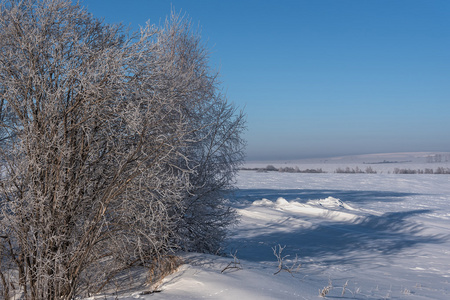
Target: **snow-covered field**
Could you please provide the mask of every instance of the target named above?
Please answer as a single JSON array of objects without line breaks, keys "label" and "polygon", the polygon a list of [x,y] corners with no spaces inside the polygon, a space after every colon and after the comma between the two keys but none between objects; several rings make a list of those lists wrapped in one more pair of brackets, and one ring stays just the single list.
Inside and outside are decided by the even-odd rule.
[{"label": "snow-covered field", "polygon": [[[235,255],[224,257],[192,253],[182,255],[186,263],[180,267],[178,272],[165,278],[159,287],[160,292],[144,295],[148,287],[144,286],[110,295],[121,299],[320,299],[319,292],[330,286],[326,298],[343,299],[450,299],[450,175],[408,174],[388,174],[385,164],[378,164],[385,169],[377,174],[347,174],[325,173],[318,174],[240,171],[237,184],[239,189],[230,200],[239,213],[241,221],[232,231],[232,236],[223,252]],[[415,168],[448,167],[445,162],[432,164],[418,161],[398,162],[408,168],[408,164]],[[273,249],[279,252],[280,246],[284,249],[281,254],[284,259],[283,270],[275,275],[279,268]],[[362,162],[351,160],[340,164],[352,167]],[[389,162],[389,168],[396,167]],[[297,164],[302,169],[308,168]]]}]

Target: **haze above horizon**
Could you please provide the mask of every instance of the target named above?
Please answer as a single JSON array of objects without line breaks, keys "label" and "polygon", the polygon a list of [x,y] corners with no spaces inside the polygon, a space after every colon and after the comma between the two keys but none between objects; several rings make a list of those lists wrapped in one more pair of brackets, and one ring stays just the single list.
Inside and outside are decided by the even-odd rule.
[{"label": "haze above horizon", "polygon": [[450,2],[442,0],[372,1],[340,0],[294,1],[258,1],[254,0],[204,1],[163,0],[159,1],[80,0],[94,16],[111,23],[121,22],[136,31],[148,21],[159,25],[173,10],[184,13],[201,28],[202,36],[210,49],[212,66],[220,70],[223,86],[230,101],[244,109],[248,116],[248,131],[244,134],[248,142],[247,155],[248,160],[264,160],[324,157],[370,153],[441,151],[450,151],[449,117],[450,105]]}]

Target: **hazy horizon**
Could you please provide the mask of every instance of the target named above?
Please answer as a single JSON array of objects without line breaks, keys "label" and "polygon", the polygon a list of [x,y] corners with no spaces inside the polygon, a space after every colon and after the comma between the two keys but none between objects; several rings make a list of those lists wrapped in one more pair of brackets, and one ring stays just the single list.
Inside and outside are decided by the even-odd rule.
[{"label": "hazy horizon", "polygon": [[223,87],[230,101],[244,109],[248,117],[248,130],[244,135],[248,142],[247,160],[264,160],[338,156],[371,153],[450,151],[450,119],[447,114],[450,109],[450,20],[450,2],[417,0],[403,1],[380,0],[376,1],[327,0],[307,1],[185,1],[181,0],[165,1],[117,1],[81,0],[95,17],[104,18],[106,22],[120,22],[136,30],[149,19],[158,25],[173,10],[184,13],[200,26],[203,39],[211,51],[210,59],[213,67],[220,70]]}]

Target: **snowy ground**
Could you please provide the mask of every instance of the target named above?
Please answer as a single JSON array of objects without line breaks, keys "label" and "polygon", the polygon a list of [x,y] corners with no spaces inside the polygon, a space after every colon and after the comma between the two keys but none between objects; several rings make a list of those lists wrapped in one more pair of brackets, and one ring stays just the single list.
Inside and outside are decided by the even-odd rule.
[{"label": "snowy ground", "polygon": [[[146,295],[141,294],[149,288],[144,286],[117,294],[118,299],[312,299],[320,299],[319,292],[331,284],[326,298],[343,299],[450,299],[450,175],[413,174],[409,175],[389,174],[341,174],[329,173],[317,174],[241,171],[238,177],[239,190],[230,200],[241,216],[241,223],[234,229],[225,252],[235,254],[236,258],[196,254],[183,254],[186,264],[176,273],[166,278],[159,287],[160,292]],[[285,260],[285,266],[289,267],[296,262],[301,264],[300,268],[293,267],[292,274],[284,270],[274,276],[279,269],[272,247],[285,247],[281,256],[289,255]],[[410,161],[420,168],[429,168],[430,164]]]}]

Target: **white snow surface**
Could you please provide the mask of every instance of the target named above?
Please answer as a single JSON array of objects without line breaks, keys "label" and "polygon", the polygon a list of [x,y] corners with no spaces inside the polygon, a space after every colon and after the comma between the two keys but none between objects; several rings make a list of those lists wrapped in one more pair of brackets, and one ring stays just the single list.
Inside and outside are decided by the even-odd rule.
[{"label": "white snow surface", "polygon": [[[165,278],[158,287],[159,293],[144,294],[150,287],[143,285],[109,293],[106,297],[110,299],[320,299],[319,292],[328,285],[332,286],[325,298],[334,299],[450,299],[450,175],[401,174],[346,174],[324,173],[318,174],[241,171],[238,176],[237,184],[239,188],[230,198],[230,202],[237,210],[240,216],[240,223],[231,229],[231,236],[224,250],[224,254],[234,254],[237,260],[230,255],[218,256],[194,253],[181,253],[185,263],[177,272]],[[280,246],[285,247],[282,254],[286,268],[294,265],[291,273],[285,270],[274,275],[279,269],[273,249],[279,250]],[[106,295],[96,295],[89,299],[104,299]],[[428,164],[419,166],[425,168]]]}]

